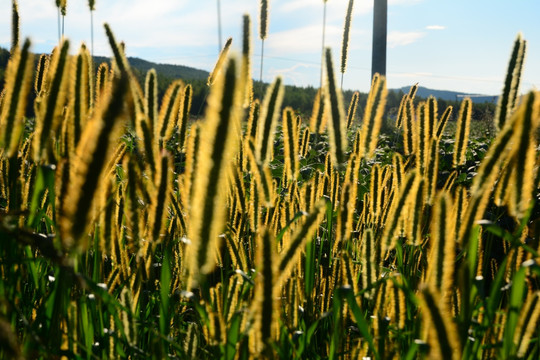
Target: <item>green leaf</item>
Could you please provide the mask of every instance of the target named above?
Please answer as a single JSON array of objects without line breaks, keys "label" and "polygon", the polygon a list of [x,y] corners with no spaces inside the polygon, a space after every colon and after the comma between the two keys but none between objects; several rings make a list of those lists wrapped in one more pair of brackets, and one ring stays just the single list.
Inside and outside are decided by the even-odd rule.
[{"label": "green leaf", "polygon": [[376,349],[373,338],[369,331],[369,326],[359,306],[353,293],[352,288],[348,287],[350,288],[343,289],[342,293],[343,292],[356,321],[359,330],[361,334],[367,342],[371,351],[372,351],[375,359],[379,360],[380,358],[379,354]]},{"label": "green leaf", "polygon": [[526,286],[525,281],[526,277],[527,267],[522,266],[513,277],[512,281],[509,305],[508,308],[508,312],[504,334],[502,351],[504,355],[501,357],[508,359],[514,357],[517,350],[517,348],[514,343],[514,335],[523,302]]}]

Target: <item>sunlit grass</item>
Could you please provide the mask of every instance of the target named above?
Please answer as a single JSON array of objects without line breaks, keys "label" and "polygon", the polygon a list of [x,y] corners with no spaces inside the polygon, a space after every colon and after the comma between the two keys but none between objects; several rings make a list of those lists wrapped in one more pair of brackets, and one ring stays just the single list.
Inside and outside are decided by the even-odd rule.
[{"label": "sunlit grass", "polygon": [[[38,68],[31,68],[27,44],[13,51],[0,104],[0,326],[0,358],[151,358],[285,358],[327,359],[348,358],[536,358],[540,355],[539,330],[539,231],[537,139],[540,117],[540,93],[532,91],[517,102],[499,104],[508,115],[498,131],[489,120],[469,120],[470,100],[464,100],[458,124],[438,116],[436,100],[414,101],[415,86],[403,100],[396,125],[383,114],[387,94],[385,77],[376,75],[367,104],[344,104],[333,74],[330,50],[326,50],[326,83],[314,100],[312,119],[295,116],[294,109],[281,107],[286,93],[278,76],[261,100],[253,97],[247,49],[242,59],[223,53],[209,81],[209,105],[201,120],[189,121],[192,86],[174,81],[163,99],[157,98],[157,72],[150,70],[143,87],[135,78],[120,46],[107,25],[106,32],[115,58],[95,73],[85,46],[74,56],[69,55],[69,41],[62,42],[51,57],[41,57]],[[35,119],[25,119],[22,108],[35,78]],[[522,67],[510,66],[509,86],[515,86]],[[353,121],[356,105],[364,109],[363,122]]]}]

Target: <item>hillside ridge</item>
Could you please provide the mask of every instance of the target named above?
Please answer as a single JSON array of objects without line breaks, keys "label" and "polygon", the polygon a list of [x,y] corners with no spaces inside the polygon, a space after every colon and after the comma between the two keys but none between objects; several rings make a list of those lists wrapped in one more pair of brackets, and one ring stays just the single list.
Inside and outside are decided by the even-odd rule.
[{"label": "hillside ridge", "polygon": [[[175,79],[179,78],[185,80],[206,80],[210,72],[203,70],[183,65],[160,63],[150,61],[137,57],[127,57],[131,66],[144,73],[153,68],[161,75],[170,78]],[[465,96],[471,96],[474,103],[496,103],[498,97],[493,95],[473,94],[462,92],[427,88],[419,85],[417,96],[421,98],[428,98],[431,94],[438,99],[450,101],[459,101]],[[5,69],[9,56],[9,50],[0,47],[0,69]],[[110,61],[110,57],[98,56],[94,56],[94,62],[97,64]],[[389,91],[407,93],[411,86],[404,86],[396,89],[389,89]],[[296,88],[313,88],[311,87],[301,87],[293,86]],[[0,80],[3,81],[3,76],[0,76]]]}]

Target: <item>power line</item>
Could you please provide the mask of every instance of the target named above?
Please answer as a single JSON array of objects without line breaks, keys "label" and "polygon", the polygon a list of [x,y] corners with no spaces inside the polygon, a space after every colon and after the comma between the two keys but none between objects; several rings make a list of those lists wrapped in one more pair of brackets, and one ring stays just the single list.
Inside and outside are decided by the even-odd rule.
[{"label": "power line", "polygon": [[[462,76],[458,75],[452,75],[427,73],[418,73],[403,71],[390,71],[387,75],[388,77],[404,75],[412,77],[419,77],[439,79],[455,80],[479,83],[483,83],[502,84],[503,79],[502,78],[498,80],[494,79]],[[307,60],[295,58],[279,56],[265,55],[265,58],[301,64],[306,64],[320,66],[321,62],[319,61]],[[193,55],[183,55],[158,59],[157,61],[170,61],[182,59],[187,59],[208,58],[215,59],[215,54],[207,53],[209,54]],[[359,70],[369,72],[370,68],[352,65],[347,67],[352,70]],[[523,81],[523,84],[534,86],[535,82],[531,81]],[[255,59],[260,55],[254,53],[253,55]]]}]

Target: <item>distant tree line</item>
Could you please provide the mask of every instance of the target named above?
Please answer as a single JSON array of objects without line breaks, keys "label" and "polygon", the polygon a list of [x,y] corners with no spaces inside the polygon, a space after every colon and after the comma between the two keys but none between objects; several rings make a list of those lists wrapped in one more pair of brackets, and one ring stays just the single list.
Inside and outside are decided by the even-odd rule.
[{"label": "distant tree line", "polygon": [[[209,89],[206,84],[208,72],[184,66],[152,63],[138,58],[128,58],[134,74],[142,84],[144,84],[147,71],[154,67],[158,75],[158,93],[161,98],[173,80],[180,78],[186,83],[192,84],[193,92],[191,114],[195,119],[203,116]],[[306,87],[286,86],[285,95],[283,105],[292,107],[306,122],[311,114],[315,97],[318,89],[311,86]],[[387,97],[386,110],[387,117],[394,120],[399,108],[401,99],[404,94],[402,90],[390,90]],[[474,103],[472,116],[473,120],[491,120],[495,111],[495,103]],[[443,113],[447,106],[453,106],[454,109],[451,120],[455,120],[459,112],[460,102],[456,100],[448,100],[438,99],[438,106],[439,116]],[[5,72],[10,55],[8,50],[0,48],[0,92],[3,88]],[[363,115],[363,109],[367,100],[367,93],[360,93],[356,119],[361,119]],[[254,97],[262,99],[264,87],[258,82],[254,83]],[[346,89],[343,93],[344,104],[348,107],[354,92]],[[109,62],[110,59],[103,57],[94,57],[95,70],[103,62]],[[27,111],[27,116],[33,117],[33,107],[29,105]],[[426,99],[416,96],[415,103]],[[31,97],[35,96],[32,91]],[[36,56],[36,63],[39,56]],[[29,104],[34,103],[30,100]]]}]

